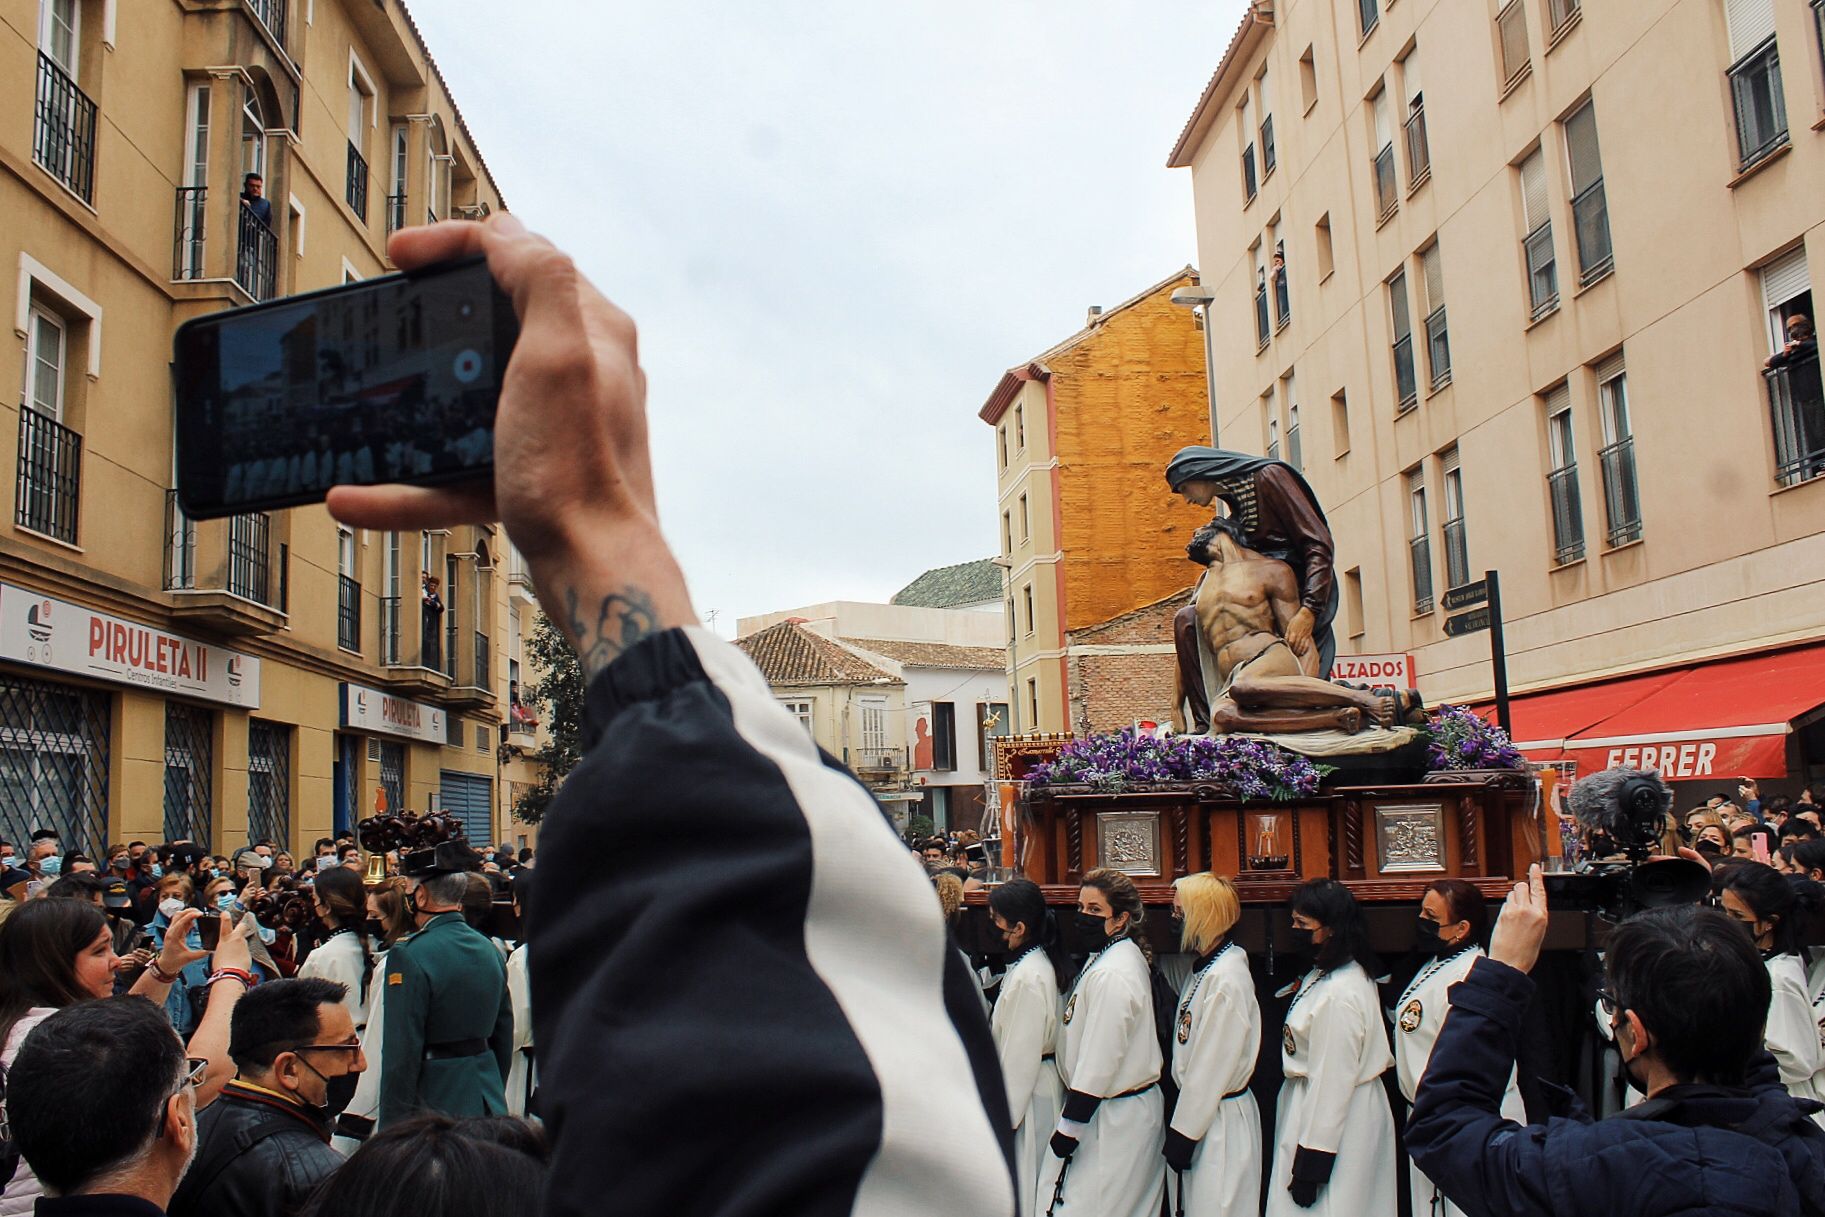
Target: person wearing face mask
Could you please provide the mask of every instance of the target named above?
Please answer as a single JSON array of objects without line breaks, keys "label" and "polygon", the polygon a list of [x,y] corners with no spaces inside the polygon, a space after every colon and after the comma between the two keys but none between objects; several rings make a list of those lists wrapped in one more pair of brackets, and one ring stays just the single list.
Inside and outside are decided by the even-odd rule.
[{"label": "person wearing face mask", "polygon": [[[1825,1100],[1825,1058],[1819,1030],[1820,1009],[1815,1007],[1808,985],[1806,953],[1799,930],[1821,898],[1818,885],[1808,880],[1792,881],[1765,864],[1751,861],[1720,868],[1713,876],[1713,889],[1724,912],[1746,928],[1763,958],[1769,977],[1771,993],[1764,1035],[1765,1046],[1775,1059],[1781,1081],[1796,1098]],[[1814,1115],[1815,1120],[1825,1127],[1825,1111]]]},{"label": "person wearing face mask", "polygon": [[1261,1172],[1261,1125],[1257,1101],[1248,1088],[1259,1054],[1262,1021],[1247,955],[1230,936],[1241,916],[1240,899],[1231,881],[1208,872],[1184,877],[1174,883],[1174,916],[1179,944],[1194,957],[1193,968],[1177,1004],[1172,1037],[1172,1072],[1180,1093],[1165,1135],[1163,1155],[1177,1177],[1177,1213],[1192,1217],[1254,1217],[1259,1211]]},{"label": "person wearing face mask", "polygon": [[1267,1216],[1389,1214],[1396,1212],[1397,1169],[1393,1120],[1380,1078],[1394,1061],[1383,1028],[1374,976],[1380,966],[1369,946],[1365,919],[1352,893],[1335,879],[1315,879],[1295,888],[1291,901],[1294,946],[1311,960],[1310,970],[1293,986],[1282,1032],[1283,1083],[1278,1102],[1273,1165],[1265,1211]]},{"label": "person wearing face mask", "polygon": [[1145,911],[1133,879],[1118,870],[1096,869],[1083,877],[1075,921],[1076,937],[1091,953],[1065,998],[1058,1036],[1057,1063],[1066,1094],[1039,1183],[1038,1209],[1055,1217],[1156,1217],[1164,1195],[1164,1173],[1160,1159],[1163,1131],[1163,1097],[1158,1086],[1162,1060],[1154,1023],[1150,951],[1138,934]]},{"label": "person wearing face mask", "polygon": [[[345,992],[343,1005],[357,1032],[364,1032],[369,1022],[368,1003],[369,981],[373,967],[372,946],[366,934],[367,894],[360,878],[340,867],[318,876],[310,894],[318,918],[328,935],[313,948],[298,969],[298,978],[329,980],[340,984]],[[331,1087],[329,1104],[332,1118],[337,1117],[350,1105],[358,1082],[356,1074],[347,1074]]]},{"label": "person wearing face mask", "polygon": [[344,1157],[351,1155],[370,1137],[376,1126],[379,1107],[387,986],[371,979],[385,975],[387,956],[393,946],[412,931],[412,918],[405,904],[406,879],[390,878],[365,890],[366,914],[361,931],[375,952],[367,992],[367,1023],[362,1038],[369,1069],[358,1076],[352,1097],[337,1119],[332,1146]]},{"label": "person wearing face mask", "polygon": [[[1417,926],[1416,953],[1426,960],[1392,1008],[1395,1062],[1400,1090],[1407,1103],[1412,1104],[1449,1006],[1448,992],[1484,954],[1482,947],[1488,928],[1486,901],[1474,886],[1462,880],[1447,879],[1431,882],[1422,901]],[[1416,1165],[1408,1172],[1412,1210],[1416,1217],[1461,1217],[1461,1212]],[[1516,1077],[1511,1076],[1501,1104],[1502,1117],[1524,1124],[1525,1110]]]},{"label": "person wearing face mask", "polygon": [[197,1157],[170,1200],[170,1217],[283,1217],[296,1211],[317,1185],[342,1165],[343,1160],[330,1146],[332,1119],[327,1108],[328,1092],[343,1077],[360,1074],[367,1066],[360,1041],[344,1003],[348,991],[339,983],[322,979],[293,979],[261,984],[242,997],[232,1013],[229,1055],[238,1072],[199,1118]]},{"label": "person wearing face mask", "polygon": [[536,1097],[538,1083],[531,1001],[529,944],[526,933],[532,898],[533,876],[531,870],[523,870],[512,878],[511,896],[519,937],[507,961],[507,980],[514,1021],[513,1060],[505,1086],[509,1114],[518,1117],[536,1114]]},{"label": "person wearing face mask", "polygon": [[1009,961],[989,1023],[1007,1090],[1009,1112],[1013,1123],[1016,1178],[1022,1211],[1042,1212],[1049,1197],[1039,1197],[1039,1178],[1048,1156],[1048,1142],[1062,1110],[1063,1090],[1055,1060],[1061,980],[1069,974],[1057,927],[1038,885],[1021,877],[992,888],[988,898],[991,920],[1008,952]]}]

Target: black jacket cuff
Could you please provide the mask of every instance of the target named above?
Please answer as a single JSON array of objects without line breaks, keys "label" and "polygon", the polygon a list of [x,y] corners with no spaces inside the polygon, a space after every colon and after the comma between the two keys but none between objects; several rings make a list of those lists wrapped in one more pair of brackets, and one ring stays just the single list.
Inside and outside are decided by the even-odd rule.
[{"label": "black jacket cuff", "polygon": [[1296,1150],[1291,1176],[1293,1180],[1313,1182],[1321,1185],[1329,1182],[1335,1164],[1336,1154],[1299,1146]]},{"label": "black jacket cuff", "polygon": [[1075,1091],[1068,1091],[1062,1111],[1063,1118],[1078,1123],[1088,1123],[1093,1117],[1102,1099],[1099,1097]]},{"label": "black jacket cuff", "polygon": [[648,636],[635,643],[598,673],[585,692],[585,724],[586,746],[593,749],[611,721],[626,707],[643,702],[659,700],[682,686],[708,679],[690,639],[681,628],[671,628]]}]

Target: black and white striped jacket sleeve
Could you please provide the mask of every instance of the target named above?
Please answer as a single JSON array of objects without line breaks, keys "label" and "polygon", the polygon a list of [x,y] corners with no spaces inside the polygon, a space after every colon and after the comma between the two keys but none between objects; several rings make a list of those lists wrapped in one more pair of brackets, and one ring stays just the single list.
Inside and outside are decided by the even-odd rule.
[{"label": "black and white striped jacket sleeve", "polygon": [[530,931],[535,1040],[540,1049],[540,1108],[556,1142],[544,1212],[688,1217],[818,1217],[944,1214],[948,1217],[1016,1217],[1007,1104],[987,1023],[962,960],[949,945],[929,882],[861,784],[819,751],[741,652],[699,628],[686,628],[644,638],[595,678],[587,693],[588,750],[544,821],[537,861],[539,884]]}]

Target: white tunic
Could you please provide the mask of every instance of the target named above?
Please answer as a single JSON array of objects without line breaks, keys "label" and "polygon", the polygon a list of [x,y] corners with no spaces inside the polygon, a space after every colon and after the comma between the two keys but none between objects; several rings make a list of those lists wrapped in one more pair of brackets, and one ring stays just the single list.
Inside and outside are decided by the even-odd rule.
[{"label": "white tunic", "polygon": [[1023,1206],[1029,1207],[1037,1193],[1039,1175],[1049,1156],[1049,1141],[1062,1109],[1063,1089],[1054,1059],[1059,1019],[1059,992],[1056,971],[1046,953],[1037,947],[1025,951],[1006,971],[991,1018],[991,1028],[1003,1074],[1014,1132],[1016,1175]]},{"label": "white tunic", "polygon": [[[297,974],[299,978],[320,978],[343,984],[349,991],[342,1004],[359,1030],[368,1024],[367,979],[367,963],[359,931],[344,931],[334,934],[312,950],[299,967]],[[375,1068],[370,1059],[369,1068]]]},{"label": "white tunic", "polygon": [[[1394,1217],[1397,1211],[1397,1171],[1393,1120],[1379,1077],[1393,1064],[1373,982],[1353,960],[1329,972],[1308,972],[1289,1007],[1282,1034],[1284,1080],[1278,1102],[1274,1159],[1265,1212],[1268,1217]],[[1311,1208],[1299,1208],[1288,1191],[1297,1149],[1302,1148],[1336,1154],[1331,1176]]]},{"label": "white tunic", "polygon": [[[1821,1048],[1819,1027],[1803,964],[1795,953],[1780,953],[1766,960],[1772,990],[1770,1007],[1765,1032],[1765,1044],[1777,1063],[1782,1082],[1794,1097],[1825,1099],[1825,1052]],[[1825,1126],[1824,1113],[1816,1113],[1813,1118]]]},{"label": "white tunic", "polygon": [[1172,1076],[1180,1091],[1170,1128],[1199,1144],[1178,1186],[1182,1190],[1173,1211],[1182,1210],[1186,1217],[1257,1217],[1260,1212],[1261,1128],[1257,1101],[1247,1088],[1257,1062],[1261,1036],[1260,1011],[1246,953],[1232,942],[1187,980],[1174,1021]]},{"label": "white tunic", "polygon": [[[354,1095],[343,1115],[377,1120],[383,1045],[384,1010],[385,985],[372,985],[367,1008],[368,1028],[362,1034],[363,1053],[368,1067],[357,1079]],[[337,1134],[332,1140],[332,1147],[346,1156],[358,1151],[363,1141]],[[375,955],[372,975],[384,975],[385,951]]]},{"label": "white tunic", "polygon": [[1162,1063],[1154,1022],[1150,970],[1138,945],[1126,937],[1091,956],[1066,999],[1059,1032],[1057,1064],[1065,1089],[1103,1098],[1069,1162],[1061,1202],[1051,1208],[1062,1161],[1047,1153],[1033,1212],[1061,1217],[1157,1217],[1164,1196],[1163,1097],[1157,1085]]},{"label": "white tunic", "polygon": [[515,1116],[526,1117],[529,1098],[537,1086],[537,1070],[533,1055],[533,1033],[528,954],[528,944],[522,943],[511,952],[507,961],[507,984],[514,1019],[513,1056],[505,1087],[508,1113]]},{"label": "white tunic", "polygon": [[[1478,959],[1485,957],[1481,948],[1474,946],[1426,964],[1407,987],[1393,1008],[1395,1061],[1400,1090],[1409,1104],[1413,1102],[1449,1007],[1448,989],[1462,979]],[[1415,1217],[1458,1217],[1463,1211],[1451,1203],[1418,1168],[1410,1162],[1410,1193]],[[1527,1122],[1516,1073],[1512,1071],[1501,1105],[1502,1117],[1524,1126]]]}]

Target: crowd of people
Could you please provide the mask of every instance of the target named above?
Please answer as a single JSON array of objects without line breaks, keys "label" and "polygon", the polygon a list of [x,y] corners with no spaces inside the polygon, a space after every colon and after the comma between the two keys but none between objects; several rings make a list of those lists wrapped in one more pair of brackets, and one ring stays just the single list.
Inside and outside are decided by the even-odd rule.
[{"label": "crowd of people", "polygon": [[[0,842],[9,869],[0,884],[0,1053],[7,1132],[21,1153],[0,1193],[0,1214],[78,1211],[55,1203],[103,1167],[119,1170],[122,1151],[163,1139],[120,1186],[177,1217],[288,1217],[303,1212],[386,1212],[370,1194],[402,1162],[450,1173],[450,1213],[533,1212],[548,1147],[537,1121],[527,952],[517,928],[531,898],[533,863],[504,844],[481,854],[462,843],[381,859],[374,882],[354,837],[322,838],[302,871],[287,852],[261,840],[225,858],[187,841],[114,845],[100,866],[41,830],[21,857],[12,843]],[[87,1162],[67,1156],[91,1124],[114,1139]],[[181,1177],[159,1173],[159,1157],[185,1145],[192,1160]],[[494,1192],[500,1172],[529,1185],[505,1205]],[[193,1096],[177,1130],[164,1130],[174,1098]],[[86,1060],[81,1053],[104,1040],[138,1049],[135,1057],[114,1046]]]}]

